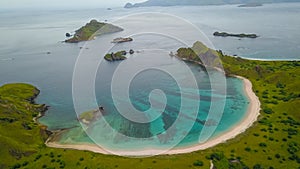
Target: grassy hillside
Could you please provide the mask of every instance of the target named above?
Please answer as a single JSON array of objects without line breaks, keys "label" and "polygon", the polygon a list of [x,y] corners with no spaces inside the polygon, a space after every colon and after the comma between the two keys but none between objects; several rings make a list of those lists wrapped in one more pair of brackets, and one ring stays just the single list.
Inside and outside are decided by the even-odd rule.
[{"label": "grassy hillside", "polygon": [[0,146],[1,144],[0,153],[0,168],[3,168],[7,164],[11,164],[18,160],[36,153],[39,148],[43,146],[44,140],[47,136],[43,126],[39,125],[33,121],[33,118],[38,116],[39,113],[43,113],[46,109],[46,106],[44,105],[35,104],[33,99],[39,94],[39,90],[32,86],[27,84],[16,84],[12,85],[5,85],[0,88]]},{"label": "grassy hillside", "polygon": [[75,33],[72,38],[65,40],[65,42],[72,43],[76,43],[78,42],[92,40],[95,36],[99,36],[104,34],[117,32],[122,31],[123,31],[123,29],[117,26],[111,24],[100,22],[99,22],[96,20],[91,20],[91,21],[84,26],[83,26],[79,29],[75,31]]},{"label": "grassy hillside", "polygon": [[247,78],[253,83],[253,89],[260,100],[262,104],[262,108],[261,115],[258,122],[245,133],[225,144],[218,146],[212,150],[222,152],[229,158],[239,158],[252,169],[253,165],[257,168],[300,168],[300,129],[300,113],[297,107],[300,103],[300,91],[299,87],[300,83],[300,61],[262,61],[248,60],[226,56],[219,52],[225,70],[228,75],[233,74],[242,76]]},{"label": "grassy hillside", "polygon": [[248,78],[253,84],[253,89],[259,97],[263,108],[258,122],[244,133],[240,135],[236,138],[212,148],[187,154],[177,155],[168,155],[145,158],[128,158],[109,155],[96,154],[91,152],[62,149],[57,149],[45,147],[43,143],[45,136],[44,127],[34,123],[32,118],[42,111],[43,111],[45,106],[32,103],[32,99],[39,93],[37,89],[30,85],[22,84],[11,84],[0,87],[0,163],[0,168],[92,168],[135,168],[139,169],[148,168],[209,168],[211,158],[218,169],[227,168],[288,168],[300,168],[300,130],[300,115],[298,106],[300,102],[299,96],[300,92],[299,88],[300,84],[300,62],[292,61],[257,61],[225,56],[220,52],[218,52],[228,75],[233,74],[240,75]]}]

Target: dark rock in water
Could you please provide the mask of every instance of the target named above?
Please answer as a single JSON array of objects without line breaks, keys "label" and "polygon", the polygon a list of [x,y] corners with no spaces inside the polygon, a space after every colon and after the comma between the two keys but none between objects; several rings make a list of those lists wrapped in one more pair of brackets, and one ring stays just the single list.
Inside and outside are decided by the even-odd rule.
[{"label": "dark rock in water", "polygon": [[134,54],[134,50],[130,49],[129,54]]},{"label": "dark rock in water", "polygon": [[124,38],[121,37],[113,39],[112,43],[120,43],[133,41],[134,40],[130,37]]},{"label": "dark rock in water", "polygon": [[107,8],[107,10],[112,10],[112,8]]},{"label": "dark rock in water", "polygon": [[246,3],[248,4],[244,4],[237,6],[240,7],[259,7],[264,5],[260,3]]},{"label": "dark rock in water", "polygon": [[256,38],[259,37],[255,34],[243,34],[245,33],[238,34],[234,34],[223,32],[214,32],[213,35],[216,36],[227,37],[229,36],[243,38]]},{"label": "dark rock in water", "polygon": [[169,56],[174,57],[172,56],[177,56],[171,51],[169,54]]},{"label": "dark rock in water", "polygon": [[71,34],[70,33],[66,33],[65,36],[67,37],[71,37]]},{"label": "dark rock in water", "polygon": [[50,54],[52,53],[48,51],[47,53],[46,51],[46,54]]},{"label": "dark rock in water", "polygon": [[133,8],[134,7],[133,4],[130,3],[126,3],[124,7],[125,8]]}]

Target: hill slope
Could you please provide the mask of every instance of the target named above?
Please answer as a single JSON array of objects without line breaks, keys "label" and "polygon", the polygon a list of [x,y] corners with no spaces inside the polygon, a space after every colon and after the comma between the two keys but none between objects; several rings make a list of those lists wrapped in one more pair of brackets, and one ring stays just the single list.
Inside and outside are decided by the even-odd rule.
[{"label": "hill slope", "polygon": [[178,6],[199,5],[216,5],[235,4],[247,4],[252,3],[250,4],[257,3],[271,3],[290,2],[300,2],[299,0],[147,0],[147,1],[140,3],[130,4],[132,3],[128,3],[123,7],[127,8],[138,7],[157,6]]}]

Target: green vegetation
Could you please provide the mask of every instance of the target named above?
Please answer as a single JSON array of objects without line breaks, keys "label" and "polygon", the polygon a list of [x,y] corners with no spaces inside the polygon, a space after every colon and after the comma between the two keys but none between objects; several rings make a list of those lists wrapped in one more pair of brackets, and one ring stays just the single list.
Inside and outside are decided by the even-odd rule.
[{"label": "green vegetation", "polygon": [[[39,94],[39,90],[32,86],[27,84],[15,84],[13,85],[5,85],[0,88],[0,143],[1,147],[0,152],[0,168],[4,168],[2,167],[5,166],[4,162],[9,164],[16,160],[26,157],[30,156],[38,152],[37,149],[38,147],[43,146],[44,141],[48,136],[45,126],[39,125],[32,120],[35,118],[41,113],[42,114],[48,108],[44,105],[36,104],[34,102],[34,98]],[[28,165],[25,162],[24,165]]]},{"label": "green vegetation", "polygon": [[189,48],[181,48],[177,50],[177,55],[178,57],[183,59],[184,60],[191,61],[203,64],[205,65],[216,66],[218,65],[216,61],[216,60],[219,56],[219,55],[216,51],[211,49],[207,47],[202,43],[198,41],[193,44],[193,47]]},{"label": "green vegetation", "polygon": [[238,34],[234,34],[223,32],[214,32],[213,35],[216,36],[227,37],[229,36],[243,38],[256,38],[259,37],[255,34],[243,34],[245,33]]},{"label": "green vegetation", "polygon": [[127,58],[124,56],[128,53],[125,51],[117,51],[119,52],[108,54],[107,53],[104,57],[105,60],[110,61],[115,61],[124,60]]},{"label": "green vegetation", "polygon": [[116,32],[123,31],[123,29],[119,27],[115,26],[111,24],[99,22],[96,20],[92,20],[84,26],[77,30],[76,29],[74,36],[71,38],[64,41],[70,43],[75,43],[83,41],[87,41],[92,39],[96,36],[99,36],[103,34],[112,33]]},{"label": "green vegetation", "polygon": [[30,85],[20,84],[11,84],[0,87],[0,143],[1,147],[0,152],[0,168],[102,168],[162,168],[209,168],[211,159],[217,169],[239,168],[262,168],[266,169],[277,168],[299,168],[300,164],[300,117],[298,105],[300,104],[300,93],[299,89],[300,83],[300,61],[265,61],[249,60],[227,56],[223,55],[221,51],[216,51],[220,57],[227,75],[233,74],[243,76],[249,79],[253,85],[253,89],[261,101],[262,106],[261,115],[258,121],[244,133],[226,142],[205,150],[186,154],[176,155],[166,155],[144,158],[130,158],[98,154],[90,152],[66,149],[58,149],[46,147],[43,143],[46,137],[45,127],[34,123],[32,117],[44,111],[45,105],[34,104],[33,99],[38,93],[37,89]]}]

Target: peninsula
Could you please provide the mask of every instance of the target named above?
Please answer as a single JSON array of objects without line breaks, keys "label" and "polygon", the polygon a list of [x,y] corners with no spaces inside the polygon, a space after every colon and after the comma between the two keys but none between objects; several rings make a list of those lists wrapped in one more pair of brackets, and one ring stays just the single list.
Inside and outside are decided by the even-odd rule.
[{"label": "peninsula", "polygon": [[235,34],[223,32],[214,32],[213,34],[214,36],[229,37],[227,36],[242,38],[256,38],[259,37],[255,34],[245,34],[243,33],[239,34]]},{"label": "peninsula", "polygon": [[[123,31],[123,29],[117,26],[107,23],[99,22],[96,20],[92,20],[84,26],[77,30],[76,30],[74,35],[70,38],[66,40],[65,41],[65,42],[70,43],[78,43],[78,42],[91,40],[95,38],[95,36],[99,36],[105,34],[118,32]],[[68,32],[66,35],[71,36]]]},{"label": "peninsula", "polygon": [[[225,166],[233,168],[256,168],[262,166],[267,168],[271,167],[268,159],[279,159],[280,161],[275,160],[271,166],[282,166],[287,165],[296,167],[300,161],[300,157],[293,155],[294,153],[291,149],[299,151],[300,146],[296,143],[299,138],[300,119],[295,108],[299,103],[300,92],[296,92],[300,82],[299,76],[297,76],[300,72],[300,61],[269,61],[249,60],[238,57],[234,57],[223,54],[221,50],[217,51],[209,48],[200,42],[195,42],[193,46],[189,48],[181,48],[177,50],[176,56],[184,61],[194,62],[203,67],[205,62],[212,66],[219,66],[214,64],[216,59],[220,59],[226,75],[230,78],[239,78],[243,80],[244,84],[244,91],[249,100],[249,105],[244,119],[238,124],[227,131],[205,142],[194,146],[177,148],[171,149],[163,154],[175,154],[188,153],[188,154],[172,156],[162,156],[168,159],[173,158],[178,159],[173,163],[183,164],[193,159],[192,166],[200,166],[204,165],[208,168],[210,159],[215,168],[221,168]],[[50,147],[69,149],[88,150],[96,153],[107,154],[111,153],[96,145],[82,143],[74,144],[60,144],[58,140],[53,139],[46,143]],[[119,154],[126,155],[143,156],[155,153],[156,149],[146,148],[144,150],[136,151],[120,151]],[[160,167],[164,167],[164,160],[160,157],[151,157]],[[282,145],[282,143],[288,143],[287,149],[278,149],[274,151],[273,147]],[[262,161],[253,160],[252,156],[257,156]],[[292,161],[283,161],[282,158],[289,157]],[[172,163],[173,168],[187,168],[185,167],[179,167]],[[267,158],[263,152],[269,152]],[[145,160],[150,158],[142,158],[144,163]]]},{"label": "peninsula", "polygon": [[[73,145],[61,144],[57,142],[47,142],[48,148],[44,143],[51,133],[46,130],[46,126],[36,123],[37,117],[46,110],[46,105],[34,103],[34,99],[39,94],[39,90],[34,86],[26,84],[7,84],[0,87],[0,143],[1,147],[0,152],[0,168],[96,168],[100,166],[107,168],[126,168],[133,165],[137,168],[180,168],[201,167],[208,168],[212,163],[215,168],[287,168],[298,168],[300,161],[299,153],[300,147],[299,143],[300,135],[300,119],[297,107],[300,102],[300,94],[298,89],[300,84],[300,61],[269,61],[249,60],[238,57],[233,57],[223,54],[222,50],[216,51],[203,46],[201,42],[197,42],[191,48],[181,48],[179,58],[188,58],[193,62],[193,58],[187,56],[195,56],[197,52],[189,49],[197,49],[196,45],[203,48],[197,50],[205,56],[218,54],[227,76],[239,75],[250,80],[244,79],[244,89],[249,99],[249,106],[246,117],[239,124],[220,136],[215,137],[205,143],[183,149],[175,149],[165,154],[181,153],[185,154],[170,156],[171,155],[135,158],[130,158],[99,154],[80,150],[87,150],[102,153],[101,148],[95,145],[83,144]],[[91,123],[95,117],[100,117],[97,112],[83,114],[81,118]],[[253,122],[257,117],[259,111],[260,114],[257,121]],[[200,60],[194,61],[202,64]],[[273,147],[282,147],[277,149]],[[186,152],[197,151],[192,153]]]}]

